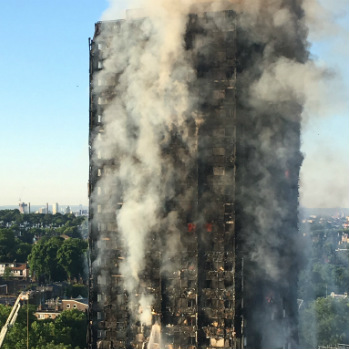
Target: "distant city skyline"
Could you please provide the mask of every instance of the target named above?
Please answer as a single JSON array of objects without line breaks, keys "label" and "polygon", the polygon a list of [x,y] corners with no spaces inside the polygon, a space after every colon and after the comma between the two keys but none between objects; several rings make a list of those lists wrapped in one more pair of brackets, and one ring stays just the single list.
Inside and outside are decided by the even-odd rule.
[{"label": "distant city skyline", "polygon": [[[42,0],[33,0],[29,2],[7,1],[0,4],[0,26],[3,33],[3,53],[0,57],[1,74],[3,82],[0,88],[0,144],[2,151],[0,157],[2,169],[0,176],[0,205],[18,205],[19,199],[33,204],[63,202],[87,205],[88,160],[88,37],[93,35],[94,25],[110,5],[114,8],[114,19],[121,17],[125,9],[132,7],[129,1],[121,1],[65,0],[49,2]],[[309,89],[323,89],[322,98],[304,123],[302,137],[302,150],[305,155],[300,185],[302,205],[308,207],[349,207],[349,122],[348,115],[349,87],[349,18],[348,14],[349,0],[341,0],[334,4],[327,0],[321,0],[324,8],[333,13],[337,27],[325,26],[326,19],[322,17],[313,26],[311,52],[314,59],[319,65],[330,67],[339,79],[326,80],[323,86],[311,85]]]},{"label": "distant city skyline", "polygon": [[[63,210],[64,212],[68,206],[73,212],[76,212],[81,209],[84,210],[88,210],[88,205],[83,205],[65,204],[61,204],[63,205],[59,205],[58,213],[62,213]],[[30,204],[30,213],[35,213],[41,209],[46,209],[46,203],[44,204]],[[4,210],[11,209],[11,210],[15,209],[19,209],[19,205],[0,205],[0,210]],[[49,213],[53,213],[52,206],[52,204],[47,205],[49,209]],[[26,211],[28,211],[29,209],[29,205],[26,209]],[[24,204],[29,204],[29,202],[28,202]],[[29,213],[29,212],[25,212],[25,213]]]}]

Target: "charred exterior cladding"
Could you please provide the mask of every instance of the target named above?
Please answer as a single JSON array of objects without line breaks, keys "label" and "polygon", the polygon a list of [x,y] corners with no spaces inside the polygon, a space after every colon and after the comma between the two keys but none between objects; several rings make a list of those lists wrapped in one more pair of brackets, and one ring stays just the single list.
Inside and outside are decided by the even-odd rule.
[{"label": "charred exterior cladding", "polygon": [[[106,160],[94,145],[97,138],[103,138],[108,124],[104,119],[104,113],[115,96],[115,86],[119,84],[120,74],[110,75],[105,89],[99,89],[98,73],[104,70],[105,51],[112,37],[118,38],[126,26],[137,35],[143,19],[134,19],[97,23],[94,39],[90,43],[90,233],[89,237],[91,257],[90,272],[89,348],[155,348],[164,347],[169,349],[220,348],[295,348],[297,344],[297,313],[296,300],[297,266],[296,242],[297,234],[298,180],[302,158],[300,152],[300,121],[301,107],[296,103],[287,102],[278,108],[266,105],[259,109],[253,108],[246,99],[246,91],[253,79],[258,79],[264,46],[251,43],[249,34],[238,28],[236,15],[233,10],[189,16],[184,39],[186,52],[192,61],[196,76],[187,83],[190,94],[196,96],[194,112],[185,120],[186,140],[180,130],[172,129],[159,154],[162,160],[177,170],[172,176],[173,194],[163,202],[163,217],[174,216],[175,228],[167,225],[147,235],[144,243],[144,265],[131,292],[127,287],[123,264],[127,257],[127,241],[117,228],[117,216],[124,206],[123,187],[119,179],[112,176],[124,160],[117,156]],[[151,300],[151,323],[143,323],[137,315],[146,311],[139,306],[145,293]],[[280,48],[279,55],[290,56],[289,48]],[[168,253],[169,243],[178,246],[176,253]],[[291,57],[299,61],[303,57]],[[166,178],[158,178],[160,184]],[[186,177],[180,175],[185,169]]]}]

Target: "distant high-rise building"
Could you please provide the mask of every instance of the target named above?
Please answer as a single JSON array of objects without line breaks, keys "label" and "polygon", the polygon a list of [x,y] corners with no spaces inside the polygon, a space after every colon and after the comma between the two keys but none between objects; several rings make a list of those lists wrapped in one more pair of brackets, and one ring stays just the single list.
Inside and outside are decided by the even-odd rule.
[{"label": "distant high-rise building", "polygon": [[58,203],[56,203],[52,205],[52,213],[55,214],[59,212],[59,207]]},{"label": "distant high-rise building", "polygon": [[20,202],[19,205],[19,210],[21,214],[27,214],[29,212],[28,209],[28,205],[26,203],[22,202]]},{"label": "distant high-rise building", "polygon": [[43,207],[39,208],[38,213],[41,214],[47,214],[48,213],[47,209],[47,205],[46,207]]},{"label": "distant high-rise building", "polygon": [[[252,41],[258,33],[251,33],[239,27],[236,13],[230,9],[224,11],[195,13],[188,16],[180,45],[184,46],[185,62],[190,62],[192,70],[184,72],[173,61],[175,82],[184,83],[192,104],[184,123],[157,125],[158,99],[171,98],[172,85],[163,89],[164,95],[154,95],[154,100],[147,100],[147,89],[156,89],[151,80],[142,85],[137,79],[142,74],[156,74],[156,66],[146,65],[158,52],[149,37],[153,35],[145,19],[131,19],[97,23],[94,37],[90,44],[90,221],[89,244],[91,251],[90,280],[89,349],[132,348],[157,348],[178,349],[211,348],[289,349],[297,346],[297,254],[296,247],[299,168],[302,160],[300,152],[300,116],[302,108],[296,100],[283,100],[281,108],[267,102],[257,107],[246,99],[248,87],[262,74],[264,53],[268,46],[262,39]],[[145,133],[155,137],[146,119],[150,118],[155,130],[164,128],[159,147],[151,156],[157,164],[141,157],[139,148],[148,145],[140,142]],[[284,56],[296,61],[302,61],[305,51],[302,42],[291,43],[285,39],[275,56]],[[138,170],[147,177],[147,166],[155,166],[158,172],[152,188],[146,182],[139,186]],[[131,275],[138,256],[133,250],[139,247],[143,250],[138,273]],[[156,218],[143,213],[159,199],[156,213]],[[131,74],[133,59],[145,66]],[[137,103],[149,104],[144,116]],[[170,78],[168,73],[155,82],[160,84]],[[129,139],[128,146],[122,147],[120,141],[123,137]],[[134,237],[130,231],[136,226],[140,234]],[[147,226],[150,232],[145,236],[141,235]]]}]

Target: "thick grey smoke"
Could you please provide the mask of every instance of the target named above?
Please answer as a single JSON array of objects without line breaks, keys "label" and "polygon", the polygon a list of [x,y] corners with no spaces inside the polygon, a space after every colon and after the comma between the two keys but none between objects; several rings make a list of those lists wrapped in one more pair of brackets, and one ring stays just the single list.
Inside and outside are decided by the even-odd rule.
[{"label": "thick grey smoke", "polygon": [[[316,27],[318,14],[326,14],[315,0],[300,1],[260,0],[206,2],[190,0],[182,1],[164,0],[150,1],[140,3],[147,16],[136,28],[131,21],[121,22],[115,36],[102,28],[95,44],[104,46],[103,69],[94,75],[93,90],[101,96],[106,92],[109,96],[107,101],[100,100],[100,104],[108,104],[101,118],[105,127],[94,143],[95,161],[112,162],[108,173],[104,173],[93,194],[96,210],[101,206],[111,208],[116,201],[122,203],[113,223],[120,236],[126,254],[119,263],[124,285],[130,294],[130,304],[134,317],[149,326],[152,322],[153,297],[141,278],[147,262],[146,255],[150,245],[160,243],[152,238],[152,234],[166,228],[170,233],[167,243],[167,259],[174,255],[179,247],[176,212],[165,213],[164,207],[167,201],[179,198],[174,185],[179,177],[185,178],[188,174],[187,169],[195,153],[196,145],[189,136],[188,123],[193,118],[200,123],[195,111],[199,100],[189,87],[196,79],[192,54],[185,49],[185,37],[188,14],[194,11],[215,11],[231,8],[238,13],[238,24],[245,36],[244,40],[264,48],[240,57],[241,64],[250,67],[240,75],[241,98],[244,108],[248,108],[256,125],[252,135],[244,135],[246,145],[256,150],[251,159],[256,175],[253,193],[246,182],[241,189],[245,213],[251,218],[251,226],[257,233],[251,234],[249,243],[251,260],[258,265],[257,271],[269,282],[280,283],[282,290],[287,289],[289,282],[285,277],[291,268],[297,269],[297,236],[290,234],[296,227],[286,225],[288,210],[286,201],[281,203],[273,172],[275,162],[285,171],[281,175],[280,188],[288,177],[297,180],[301,156],[291,154],[297,129],[279,135],[279,124],[298,122],[297,116],[303,108],[306,115],[318,110],[320,97],[327,92],[325,80],[331,75],[326,68],[319,67],[308,59],[307,44],[308,23]],[[188,150],[179,156],[187,166],[178,167],[164,153],[174,130]],[[119,17],[117,2],[111,2],[111,7],[103,16],[108,19]],[[263,348],[271,344],[271,338],[277,336],[275,331],[263,342]],[[193,50],[199,50],[200,44],[199,38]],[[139,17],[139,11],[128,15]],[[163,269],[171,269],[170,265],[163,265]],[[271,158],[266,158],[264,154],[273,154]],[[217,29],[222,24],[217,21]]]}]

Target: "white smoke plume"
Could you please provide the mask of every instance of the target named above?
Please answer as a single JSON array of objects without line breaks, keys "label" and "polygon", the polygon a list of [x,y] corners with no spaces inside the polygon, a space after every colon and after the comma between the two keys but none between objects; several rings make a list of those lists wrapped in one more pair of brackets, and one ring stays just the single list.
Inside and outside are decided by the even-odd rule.
[{"label": "white smoke plume", "polygon": [[[98,185],[104,189],[104,196],[95,198],[97,203],[103,201],[106,196],[122,194],[122,206],[116,217],[117,229],[123,238],[126,257],[119,267],[124,279],[124,284],[131,298],[138,292],[142,293],[139,299],[131,299],[131,303],[135,304],[134,315],[147,325],[151,324],[151,310],[152,297],[146,294],[146,289],[140,289],[140,277],[145,266],[145,255],[148,247],[147,242],[151,233],[160,229],[160,222],[164,226],[162,211],[165,200],[174,195],[171,186],[171,179],[176,170],[170,162],[163,161],[162,150],[169,140],[170,131],[175,127],[185,141],[186,136],[185,121],[190,112],[192,103],[189,94],[187,85],[193,74],[192,67],[185,54],[183,38],[186,18],[180,6],[176,7],[170,1],[153,5],[149,9],[148,18],[142,22],[137,34],[128,21],[123,24],[119,34],[107,41],[109,46],[103,50],[104,54],[103,70],[94,77],[94,92],[102,93],[108,89],[108,79],[118,79],[118,83],[113,92],[115,97],[108,101],[108,106],[102,115],[105,131],[102,137],[98,137],[94,145],[97,154],[105,161],[117,158],[120,162]],[[104,30],[97,39],[97,43],[104,44]],[[172,214],[168,220],[174,220]],[[139,316],[138,308],[142,309]],[[109,11],[114,11],[113,5]]]}]

